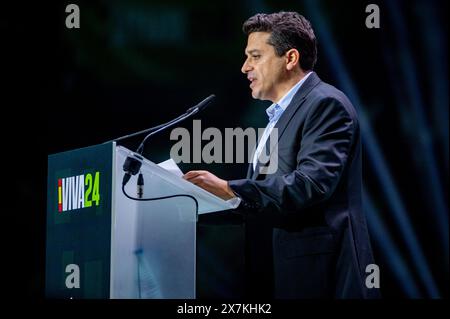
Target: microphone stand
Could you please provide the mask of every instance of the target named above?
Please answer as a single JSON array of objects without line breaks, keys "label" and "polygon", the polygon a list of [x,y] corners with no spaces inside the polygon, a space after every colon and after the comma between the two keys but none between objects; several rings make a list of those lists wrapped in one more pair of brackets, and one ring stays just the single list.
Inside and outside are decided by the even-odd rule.
[{"label": "microphone stand", "polygon": [[132,197],[126,193],[125,186],[130,179],[132,175],[136,175],[140,170],[142,164],[144,147],[145,143],[149,137],[186,119],[204,109],[215,97],[215,95],[211,95],[195,106],[190,108],[182,115],[168,122],[149,129],[143,130],[139,132],[121,137],[112,141],[116,141],[140,134],[150,131],[150,132],[143,140],[137,149],[135,153],[129,155],[126,159],[123,165],[124,174],[122,182],[122,191],[125,196],[130,199],[140,201],[150,201],[167,199],[177,197],[186,197],[191,198],[195,203],[196,215],[198,218],[198,213],[199,205],[197,200],[194,196],[187,194],[178,194],[166,196],[150,198],[142,198],[143,194],[144,179],[142,173],[139,174],[137,185],[137,197]]},{"label": "microphone stand", "polygon": [[128,156],[123,166],[125,173],[122,183],[123,186],[128,182],[132,175],[136,175],[139,171],[142,164],[143,154],[145,143],[149,137],[178,123],[194,115],[205,108],[215,97],[215,95],[211,95],[199,103],[195,106],[188,109],[185,113],[174,119],[168,122],[149,129],[143,130],[129,135],[123,136],[111,141],[116,141],[140,134],[150,131],[150,132],[143,140],[137,149],[134,156]]}]

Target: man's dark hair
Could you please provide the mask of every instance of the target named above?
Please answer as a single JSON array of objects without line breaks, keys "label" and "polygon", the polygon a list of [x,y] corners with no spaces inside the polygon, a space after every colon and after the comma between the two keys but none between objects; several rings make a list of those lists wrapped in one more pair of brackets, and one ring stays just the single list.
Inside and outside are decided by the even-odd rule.
[{"label": "man's dark hair", "polygon": [[271,33],[267,43],[273,46],[277,55],[281,56],[291,49],[296,48],[300,53],[300,67],[305,71],[313,69],[317,59],[317,47],[315,34],[309,21],[297,12],[280,12],[269,14],[256,14],[243,23],[243,31],[247,36],[254,32],[267,32]]}]

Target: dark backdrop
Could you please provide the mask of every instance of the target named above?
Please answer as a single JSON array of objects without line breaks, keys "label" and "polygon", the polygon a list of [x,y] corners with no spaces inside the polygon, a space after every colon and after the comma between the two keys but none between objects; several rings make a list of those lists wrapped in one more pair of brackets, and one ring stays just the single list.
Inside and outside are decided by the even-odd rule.
[{"label": "dark backdrop", "polygon": [[[295,9],[311,20],[317,36],[319,55],[316,71],[323,80],[343,90],[357,107],[362,121],[364,144],[364,161],[365,209],[376,260],[381,270],[382,295],[386,298],[448,298],[448,116],[447,3],[443,1],[374,1],[381,9],[381,29],[367,29],[365,25],[367,1],[201,1],[75,1],[81,9],[81,29],[65,29],[65,1],[27,4],[2,4],[1,16],[2,114],[2,153],[5,180],[3,232],[5,240],[3,257],[9,295],[34,299],[43,297],[45,266],[46,165],[49,154],[95,144],[167,121],[213,92],[217,97],[216,103],[200,115],[203,127],[265,127],[265,108],[271,103],[252,100],[245,76],[240,73],[246,40],[241,31],[242,22],[253,13]],[[202,292],[229,296],[239,283],[223,275],[233,268],[238,279],[240,274],[230,256],[215,257],[207,250],[226,244],[227,229],[202,229],[203,251],[213,262],[203,267]],[[181,169],[207,169],[225,179],[240,178],[245,174],[245,164],[185,164]],[[168,132],[155,137],[147,147],[144,155],[156,162],[167,159],[171,144]],[[126,147],[135,148],[141,139],[135,138],[122,142]],[[222,278],[214,284],[208,282],[208,276]],[[239,239],[230,232],[229,242]],[[192,122],[182,124],[189,129]]]}]

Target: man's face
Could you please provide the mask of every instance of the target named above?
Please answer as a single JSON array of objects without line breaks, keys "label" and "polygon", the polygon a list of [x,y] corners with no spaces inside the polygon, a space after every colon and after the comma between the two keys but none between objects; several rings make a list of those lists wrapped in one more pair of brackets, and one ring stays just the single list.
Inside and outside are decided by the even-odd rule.
[{"label": "man's face", "polygon": [[252,91],[252,97],[256,99],[269,100],[276,103],[280,97],[282,89],[281,84],[286,76],[286,61],[284,56],[277,56],[274,47],[267,43],[270,33],[266,32],[253,32],[248,37],[248,42],[245,51],[247,58],[242,67],[241,71],[246,74],[250,82],[250,87]]}]

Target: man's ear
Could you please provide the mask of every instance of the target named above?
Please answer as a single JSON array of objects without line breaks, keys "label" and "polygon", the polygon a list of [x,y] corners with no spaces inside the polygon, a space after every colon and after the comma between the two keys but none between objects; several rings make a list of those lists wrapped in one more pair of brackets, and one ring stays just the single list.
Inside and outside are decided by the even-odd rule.
[{"label": "man's ear", "polygon": [[286,69],[290,71],[299,65],[300,54],[298,50],[296,49],[290,49],[285,53],[286,63]]}]

